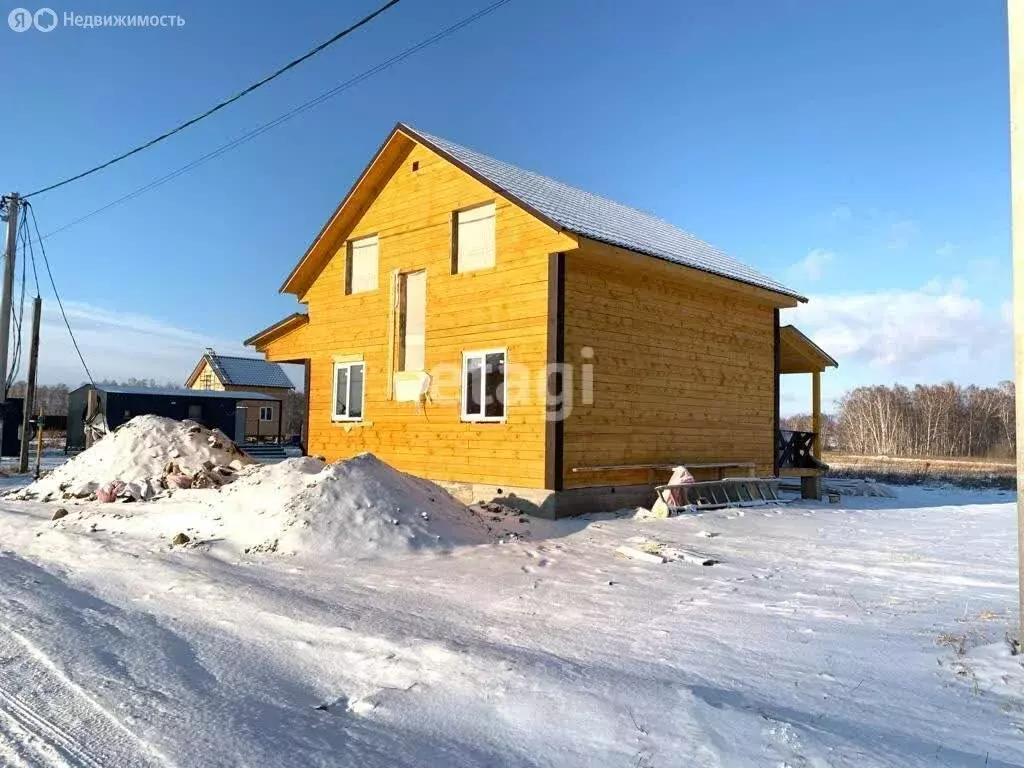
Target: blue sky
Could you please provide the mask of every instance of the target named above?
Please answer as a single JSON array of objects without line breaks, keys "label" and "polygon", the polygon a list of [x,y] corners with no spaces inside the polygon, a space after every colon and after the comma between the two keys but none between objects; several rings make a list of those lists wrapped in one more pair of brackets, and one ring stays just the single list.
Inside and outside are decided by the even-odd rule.
[{"label": "blue sky", "polygon": [[[280,283],[395,122],[400,121],[661,216],[801,290],[812,302],[787,316],[838,357],[842,367],[824,378],[826,400],[859,383],[957,380],[990,384],[1011,376],[1008,139],[1005,4],[1000,0],[662,2],[603,0],[513,0],[492,15],[242,147],[47,240],[48,253],[95,376],[183,379],[205,344],[224,350],[296,308],[293,297],[276,294]],[[312,3],[98,0],[72,7],[53,2],[58,14],[178,13],[187,24],[171,29],[57,29],[50,33],[1,31],[3,64],[19,71],[0,130],[5,152],[0,189],[27,192],[105,159],[191,116],[285,62],[380,3]],[[153,150],[34,201],[44,234],[167,173],[486,5],[485,0],[405,0],[376,22],[233,107]],[[43,381],[82,380],[50,300],[44,326]],[[805,382],[786,382],[783,411],[807,410]]]}]

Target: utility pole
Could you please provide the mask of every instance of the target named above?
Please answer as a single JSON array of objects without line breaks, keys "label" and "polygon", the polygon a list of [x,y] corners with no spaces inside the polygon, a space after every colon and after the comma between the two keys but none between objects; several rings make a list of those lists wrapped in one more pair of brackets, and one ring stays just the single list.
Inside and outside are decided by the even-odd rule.
[{"label": "utility pole", "polygon": [[[29,466],[29,450],[30,446],[29,427],[32,421],[36,388],[42,302],[40,296],[35,296],[33,303],[33,321],[26,393],[23,404],[23,415],[19,462],[19,473],[27,473]],[[41,431],[42,427],[40,423],[37,428]]]},{"label": "utility pole", "polygon": [[1017,505],[1019,579],[1018,583],[1019,615],[1018,653],[1024,653],[1024,496],[1024,382],[1024,0],[1008,0],[1009,81],[1010,99],[1011,212],[1013,266],[1013,301],[1015,356],[1016,418]]},{"label": "utility pole", "polygon": [[[5,403],[7,398],[7,381],[13,285],[15,274],[15,265],[19,210],[22,201],[17,193],[13,193],[4,198],[7,216],[7,231],[2,288],[2,295],[0,295],[0,378],[0,404]],[[0,432],[3,428],[2,415],[0,412]]]},{"label": "utility pole", "polygon": [[[2,445],[2,436],[9,425],[5,424],[9,346],[13,288],[18,227],[18,217],[21,200],[17,193],[13,193],[3,199],[3,207],[6,211],[8,224],[6,242],[2,287],[2,295],[0,295],[0,445]],[[2,451],[0,451],[0,460],[2,460]]]}]

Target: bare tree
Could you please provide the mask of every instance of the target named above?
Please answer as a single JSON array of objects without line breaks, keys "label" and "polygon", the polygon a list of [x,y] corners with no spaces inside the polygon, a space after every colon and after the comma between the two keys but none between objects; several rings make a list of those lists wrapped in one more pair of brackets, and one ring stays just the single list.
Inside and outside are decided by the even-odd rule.
[{"label": "bare tree", "polygon": [[948,382],[940,385],[918,385],[911,389],[898,385],[859,387],[845,394],[839,401],[836,416],[837,443],[846,450],[873,455],[1007,457],[1015,454],[1014,384],[1006,381],[996,387],[963,386]]}]

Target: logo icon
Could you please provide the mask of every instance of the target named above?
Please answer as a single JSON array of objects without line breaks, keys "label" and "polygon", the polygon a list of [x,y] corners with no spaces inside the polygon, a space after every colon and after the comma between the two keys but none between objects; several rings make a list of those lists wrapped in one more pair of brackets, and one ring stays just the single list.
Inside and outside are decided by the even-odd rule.
[{"label": "logo icon", "polygon": [[33,16],[32,12],[24,8],[15,8],[9,13],[8,20],[8,24],[13,31],[22,32],[32,28],[33,24]]},{"label": "logo icon", "polygon": [[58,21],[56,13],[53,9],[44,7],[38,10],[34,15],[33,19],[35,27],[42,32],[48,32],[53,30],[57,25]]}]

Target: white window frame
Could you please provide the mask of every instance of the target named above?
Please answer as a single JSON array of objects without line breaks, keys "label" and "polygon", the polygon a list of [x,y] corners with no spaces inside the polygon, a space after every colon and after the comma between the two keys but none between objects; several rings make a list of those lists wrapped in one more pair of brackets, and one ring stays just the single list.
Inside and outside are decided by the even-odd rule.
[{"label": "white window frame", "polygon": [[[461,418],[462,422],[481,423],[502,423],[506,421],[508,416],[508,403],[507,399],[508,387],[507,375],[508,371],[508,349],[506,347],[477,350],[463,351],[462,358],[462,367],[460,383],[460,406]],[[486,390],[486,356],[500,353],[503,357],[506,377],[504,384],[505,399],[502,404],[504,413],[500,416],[486,416],[486,403],[484,399]],[[482,358],[484,365],[483,374],[481,378],[481,389],[480,396],[481,414],[469,414],[466,410],[467,400],[466,396],[467,392],[468,373],[467,362],[469,358]]]},{"label": "white window frame", "polygon": [[[497,259],[496,249],[497,223],[497,211],[495,202],[491,201],[456,211],[453,217],[453,274],[460,274],[477,272],[495,268]],[[491,238],[491,263],[482,266],[468,267],[464,266],[460,257],[460,240],[459,233],[462,216],[483,210],[481,209],[490,209],[490,215],[484,218],[491,219],[491,228],[490,232]]]},{"label": "white window frame", "polygon": [[[354,295],[376,291],[379,287],[380,255],[380,241],[378,235],[370,235],[348,241],[346,265],[346,287],[348,295]],[[375,261],[372,285],[357,289],[355,283],[356,276],[355,269],[355,254],[357,249],[368,247],[371,243],[375,250]]]},{"label": "white window frame", "polygon": [[[332,394],[332,422],[363,422],[365,410],[366,378],[366,372],[365,361],[352,361],[350,362],[338,362],[334,363]],[[363,384],[361,396],[360,411],[359,416],[341,415],[337,414],[337,387],[338,371],[343,368],[350,370],[347,378],[346,401],[349,405],[350,412],[352,382],[351,371],[352,367],[363,367]]]},{"label": "white window frame", "polygon": [[[273,411],[273,406],[260,406],[259,421],[264,422],[271,422],[274,420]],[[265,418],[264,413],[267,413],[266,417]]]}]

